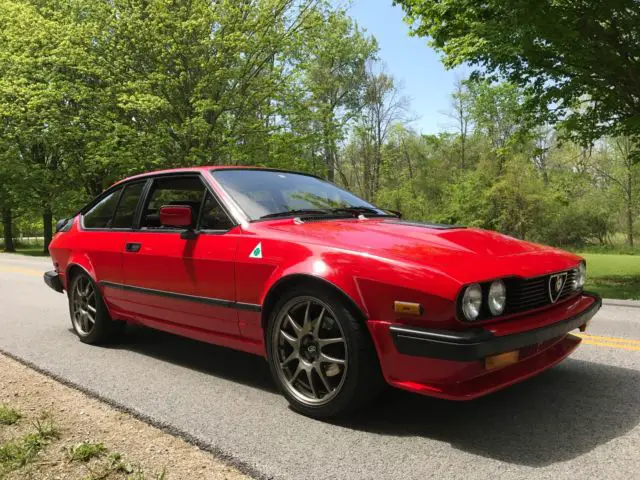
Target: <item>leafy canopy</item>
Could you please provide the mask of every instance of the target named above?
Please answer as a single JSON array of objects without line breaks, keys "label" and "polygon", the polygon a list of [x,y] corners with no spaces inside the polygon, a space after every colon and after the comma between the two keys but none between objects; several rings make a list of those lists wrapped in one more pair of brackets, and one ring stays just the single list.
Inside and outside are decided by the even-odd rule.
[{"label": "leafy canopy", "polygon": [[626,135],[640,137],[640,9],[636,0],[486,0],[394,0],[395,4],[401,5],[407,14],[406,19],[415,35],[429,37],[431,45],[444,54],[443,60],[447,68],[466,63],[477,67],[473,76],[491,78],[502,77],[528,90],[527,108],[541,121],[562,124],[567,134],[585,144],[590,143],[604,135]]}]

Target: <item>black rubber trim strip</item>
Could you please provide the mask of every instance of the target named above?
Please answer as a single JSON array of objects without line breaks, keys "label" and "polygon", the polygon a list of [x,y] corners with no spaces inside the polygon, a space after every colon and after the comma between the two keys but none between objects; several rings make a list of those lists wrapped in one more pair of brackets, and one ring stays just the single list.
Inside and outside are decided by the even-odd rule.
[{"label": "black rubber trim strip", "polygon": [[437,223],[431,223],[413,222],[399,219],[385,221],[386,223],[390,223],[394,224],[411,226],[423,228],[436,229],[440,230],[461,229],[466,229],[466,226]]},{"label": "black rubber trim strip", "polygon": [[257,312],[261,312],[261,305],[249,303],[237,302],[228,300],[209,297],[204,297],[165,291],[129,285],[106,281],[101,281],[100,284],[102,286],[140,293],[159,296],[181,300],[220,306],[241,310],[245,310]]},{"label": "black rubber trim strip", "polygon": [[548,326],[510,335],[496,336],[487,330],[480,328],[458,332],[451,331],[394,326],[390,327],[392,339],[399,353],[407,355],[426,357],[457,361],[475,361],[491,355],[519,349],[524,347],[541,343],[558,337],[584,325],[594,316],[601,307],[602,301],[599,295],[592,293],[582,293],[595,299],[593,304],[581,312],[567,319]]},{"label": "black rubber trim strip", "polygon": [[63,293],[63,286],[58,273],[54,271],[48,271],[43,274],[44,281],[47,285],[54,290],[60,293]]}]

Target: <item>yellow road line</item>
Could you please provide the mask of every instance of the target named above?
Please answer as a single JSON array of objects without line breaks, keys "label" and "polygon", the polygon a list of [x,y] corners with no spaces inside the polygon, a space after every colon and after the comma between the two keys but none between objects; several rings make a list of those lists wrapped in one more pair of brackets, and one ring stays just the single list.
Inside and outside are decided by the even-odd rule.
[{"label": "yellow road line", "polygon": [[20,273],[33,276],[42,276],[45,272],[39,270],[20,267],[14,267],[10,266],[0,265],[0,271],[16,273]]},{"label": "yellow road line", "polygon": [[580,337],[586,340],[609,343],[625,343],[635,345],[640,345],[640,340],[628,339],[617,337],[598,336],[587,334],[577,333],[573,334]]},{"label": "yellow road line", "polygon": [[598,342],[584,339],[582,343],[589,345],[606,347],[634,351],[640,351],[640,346],[629,345],[623,344],[618,344],[602,342]]}]

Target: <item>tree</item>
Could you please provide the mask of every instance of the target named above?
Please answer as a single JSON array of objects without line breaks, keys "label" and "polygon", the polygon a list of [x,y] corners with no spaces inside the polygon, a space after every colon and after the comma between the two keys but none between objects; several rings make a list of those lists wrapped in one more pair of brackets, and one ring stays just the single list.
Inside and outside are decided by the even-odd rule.
[{"label": "tree", "polygon": [[445,114],[454,121],[454,128],[459,140],[460,147],[460,160],[459,165],[463,170],[467,165],[467,147],[469,136],[473,129],[471,107],[472,103],[471,95],[465,81],[461,79],[457,79],[454,85],[454,91],[451,95],[451,110]]},{"label": "tree", "polygon": [[0,134],[0,177],[2,180],[0,183],[0,212],[2,219],[1,225],[3,230],[4,250],[7,252],[14,252],[15,248],[13,237],[13,227],[15,218],[15,214],[20,203],[19,198],[21,190],[26,189],[24,172],[22,170],[22,166],[19,162],[15,162],[16,152],[11,148],[11,144],[4,139]]},{"label": "tree", "polygon": [[[159,0],[116,0],[104,3],[87,0],[0,0],[0,120],[2,138],[10,146],[10,164],[21,165],[26,175],[14,195],[0,193],[6,225],[15,209],[7,199],[20,197],[22,205],[43,217],[46,250],[55,214],[67,215],[118,178],[147,170],[197,164],[239,163],[283,166],[304,170],[309,168],[300,152],[309,144],[324,145],[314,137],[300,132],[298,118],[308,116],[309,94],[300,81],[315,67],[300,60],[323,57],[319,64],[327,65],[339,48],[336,67],[316,83],[327,87],[317,99],[330,105],[329,114],[324,116],[326,154],[335,155],[335,143],[341,136],[343,110],[362,89],[365,62],[375,49],[375,41],[363,34],[343,12],[333,10],[326,2],[317,0],[237,0],[170,2]],[[328,40],[319,46],[319,37]]]},{"label": "tree", "polygon": [[[0,68],[3,72],[3,80],[0,84],[0,117],[4,125],[3,136],[8,145],[12,158],[4,160],[14,164],[6,167],[14,172],[20,171],[24,174],[19,183],[28,188],[30,195],[19,195],[19,207],[24,208],[30,206],[38,210],[42,216],[45,236],[44,248],[46,252],[52,236],[52,206],[61,187],[62,153],[68,142],[75,108],[72,99],[67,95],[69,86],[66,71],[74,62],[75,49],[66,41],[70,34],[52,18],[54,10],[47,6],[40,7],[38,3],[3,0],[0,6],[0,42],[4,46],[0,52]],[[4,213],[5,235],[11,234],[10,224],[12,211],[9,205]]]},{"label": "tree", "polygon": [[628,245],[633,248],[634,242],[634,221],[636,217],[638,193],[636,191],[636,186],[640,176],[640,170],[634,161],[633,155],[639,148],[630,137],[618,137],[605,142],[599,149],[599,153],[594,160],[592,166],[595,174],[614,184],[621,193],[624,213],[624,221]]},{"label": "tree", "polygon": [[363,107],[354,131],[355,142],[360,145],[358,158],[352,156],[352,163],[362,195],[367,201],[375,201],[380,185],[383,156],[383,147],[387,139],[392,126],[396,123],[405,121],[408,108],[408,99],[402,96],[399,88],[396,84],[394,78],[382,68],[378,73],[374,64],[370,63],[367,70],[367,81],[365,89]]},{"label": "tree", "polygon": [[638,138],[640,133],[640,9],[636,0],[585,1],[559,0],[490,0],[479,2],[472,0],[393,0],[403,7],[414,35],[430,37],[430,45],[443,53],[445,66],[450,67],[466,63],[476,66],[474,77],[505,78],[528,91],[527,102],[529,110],[536,113],[539,121],[553,124],[562,121],[567,128],[566,132],[581,143],[589,144],[604,135],[617,136],[622,134]]},{"label": "tree", "polygon": [[522,135],[526,133],[522,106],[524,99],[522,92],[514,85],[507,82],[503,82],[493,85],[485,81],[468,81],[470,115],[474,123],[475,131],[483,135],[489,142],[496,165],[496,173],[501,174],[504,169],[506,160],[510,149],[516,149],[523,144]]},{"label": "tree", "polygon": [[362,107],[364,90],[367,81],[366,64],[374,59],[378,49],[377,43],[373,37],[365,35],[343,11],[334,12],[330,12],[320,19],[318,28],[308,30],[309,37],[305,43],[310,47],[303,51],[304,59],[301,63],[303,74],[302,84],[309,96],[309,101],[303,104],[303,108],[309,108],[319,128],[324,160],[328,179],[333,182],[335,170],[337,166],[338,142],[342,140],[348,123],[357,115]]}]

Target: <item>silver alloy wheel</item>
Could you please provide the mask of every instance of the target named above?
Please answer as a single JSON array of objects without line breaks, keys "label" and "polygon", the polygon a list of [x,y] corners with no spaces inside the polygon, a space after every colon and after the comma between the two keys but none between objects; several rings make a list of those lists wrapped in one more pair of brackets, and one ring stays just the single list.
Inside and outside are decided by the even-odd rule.
[{"label": "silver alloy wheel", "polygon": [[272,341],[276,371],[284,388],[303,404],[314,406],[324,405],[333,399],[339,392],[345,380],[348,363],[348,353],[344,333],[331,308],[323,302],[313,297],[296,297],[284,305],[277,317],[272,333]]},{"label": "silver alloy wheel", "polygon": [[96,296],[94,287],[92,283],[87,277],[83,275],[76,281],[75,286],[71,294],[71,300],[72,310],[71,314],[73,323],[76,330],[80,335],[85,336],[89,335],[95,326],[96,315],[97,311],[96,306]]}]

